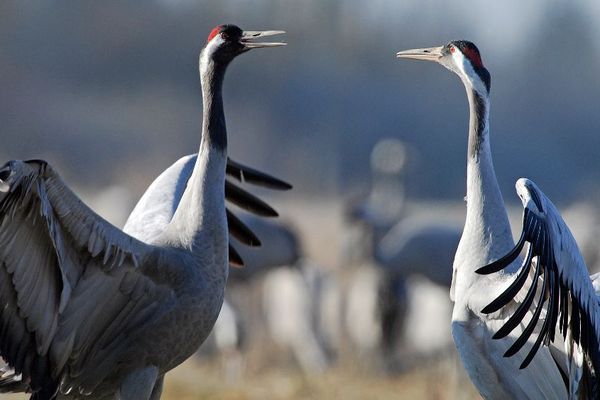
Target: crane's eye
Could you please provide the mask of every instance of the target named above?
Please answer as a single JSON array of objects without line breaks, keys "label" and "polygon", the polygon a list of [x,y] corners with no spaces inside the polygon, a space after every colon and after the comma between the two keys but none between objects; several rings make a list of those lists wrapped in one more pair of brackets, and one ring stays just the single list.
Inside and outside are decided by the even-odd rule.
[{"label": "crane's eye", "polygon": [[455,46],[451,45],[449,48],[450,53],[454,53],[456,49]]},{"label": "crane's eye", "polygon": [[221,36],[223,40],[228,41],[230,37],[229,36],[226,32],[221,32]]}]

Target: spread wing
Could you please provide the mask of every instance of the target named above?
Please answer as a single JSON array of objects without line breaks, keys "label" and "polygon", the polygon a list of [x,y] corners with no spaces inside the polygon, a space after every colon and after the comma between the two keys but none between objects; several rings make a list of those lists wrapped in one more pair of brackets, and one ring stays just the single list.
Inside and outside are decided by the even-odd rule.
[{"label": "spread wing", "polygon": [[[188,181],[193,171],[197,155],[193,154],[181,158],[159,175],[152,183],[141,197],[128,219],[124,227],[124,231],[145,242],[151,243],[160,235],[171,220],[185,190]],[[241,183],[248,183],[276,190],[287,190],[291,188],[289,184],[262,172],[228,159],[226,172],[229,177],[234,179]],[[278,215],[276,211],[263,201],[238,186],[228,179],[225,185],[225,196],[227,201],[256,215],[270,217]],[[227,216],[229,233],[243,244],[250,246],[260,246],[260,240],[249,227],[240,220],[228,207]],[[230,263],[234,265],[243,265],[243,259],[230,243],[229,248]]]},{"label": "spread wing", "polygon": [[66,366],[74,373],[80,373],[79,367],[89,360],[94,360],[101,364],[107,359],[99,356],[97,345],[112,346],[129,322],[122,319],[130,310],[143,319],[156,298],[165,295],[144,275],[140,264],[154,253],[154,248],[122,232],[93,212],[68,188],[56,172],[44,160],[12,161],[0,168],[0,318],[0,353],[14,370],[12,378],[4,373],[0,383],[0,391],[12,390],[23,385],[32,391],[42,390],[50,382],[55,382]]},{"label": "spread wing", "polygon": [[[517,244],[509,254],[477,271],[483,275],[499,271],[512,263],[526,246],[526,257],[513,283],[481,312],[488,313],[496,312],[509,303],[523,287],[526,291],[525,298],[494,336],[497,339],[505,337],[521,322],[527,323],[521,334],[505,354],[507,358],[519,352],[535,330],[539,330],[534,344],[521,365],[523,369],[530,363],[542,343],[549,345],[554,342],[557,329],[561,334],[565,344],[571,376],[579,380],[585,377],[587,381],[586,390],[596,399],[598,395],[598,374],[600,370],[600,305],[587,269],[573,236],[556,208],[534,183],[526,179],[520,179],[515,186],[524,206],[523,221],[523,231]],[[528,322],[523,320],[530,310],[533,314]],[[541,329],[535,329],[542,316]],[[582,354],[584,360],[575,360]],[[526,279],[532,273],[533,279]],[[584,372],[572,371],[576,368]]]}]

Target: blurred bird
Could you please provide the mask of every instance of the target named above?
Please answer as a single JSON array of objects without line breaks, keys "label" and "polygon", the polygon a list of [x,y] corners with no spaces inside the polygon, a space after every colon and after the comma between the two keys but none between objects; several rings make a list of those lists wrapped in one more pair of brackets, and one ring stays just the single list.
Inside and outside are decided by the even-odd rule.
[{"label": "blurred bird", "polygon": [[[495,174],[491,155],[488,118],[489,112],[490,74],[484,66],[478,49],[472,42],[453,41],[443,46],[398,52],[397,57],[437,62],[458,75],[466,88],[470,110],[467,173],[467,215],[464,229],[454,260],[451,296],[455,302],[452,320],[452,331],[455,342],[468,373],[483,397],[487,399],[526,398],[531,399],[600,398],[598,376],[600,364],[598,341],[600,333],[599,304],[591,280],[573,237],[557,210],[533,182],[522,178],[517,183],[517,191],[524,208],[522,235],[515,247],[506,211]],[[527,242],[527,255],[522,264],[516,260]],[[563,335],[554,336],[557,326]],[[503,274],[488,275],[503,269]],[[544,320],[541,328],[538,323],[540,317]]]},{"label": "blurred bird", "polygon": [[[240,247],[240,254],[244,261],[244,268],[231,269],[228,279],[226,301],[213,330],[212,350],[218,350],[221,356],[226,378],[233,380],[240,377],[243,356],[242,347],[251,346],[258,333],[263,328],[280,349],[291,350],[298,366],[307,374],[322,372],[332,361],[332,343],[321,320],[327,305],[327,296],[336,289],[330,286],[330,279],[320,266],[302,256],[303,252],[298,235],[291,226],[242,214],[240,218],[264,243],[261,247]],[[254,291],[261,288],[263,299],[259,311],[249,299]],[[205,343],[200,351],[206,354],[211,350]],[[262,317],[265,323],[257,323]]]},{"label": "blurred bird", "polygon": [[[114,227],[91,210],[71,191],[48,163],[40,160],[10,162],[0,169],[0,299],[3,305],[0,315],[0,353],[14,370],[0,377],[0,391],[32,391],[32,399],[160,399],[164,374],[182,362],[194,352],[210,332],[221,307],[228,270],[228,229],[225,203],[227,156],[227,139],[222,98],[222,84],[227,66],[237,56],[253,48],[280,46],[284,43],[262,43],[254,40],[282,31],[246,32],[233,25],[221,25],[213,29],[199,58],[204,110],[200,149],[190,178],[173,210],[172,218],[152,241],[143,242]],[[231,233],[251,241],[252,235],[233,226]]]},{"label": "blurred bird", "polygon": [[[351,209],[347,214],[349,220],[360,225],[365,236],[348,247],[356,252],[358,248],[367,261],[376,261],[378,278],[366,272],[355,273],[356,281],[349,287],[357,292],[348,294],[347,328],[350,336],[357,345],[368,348],[378,346],[389,371],[406,365],[406,354],[399,358],[397,348],[420,359],[427,355],[420,351],[415,352],[416,346],[406,334],[407,327],[405,323],[411,310],[417,308],[410,296],[406,280],[419,275],[434,284],[449,288],[451,282],[453,257],[461,235],[462,226],[421,215],[406,215],[405,199],[402,174],[406,168],[406,161],[409,156],[406,145],[396,139],[383,139],[374,146],[371,156],[372,185],[366,200]],[[360,309],[370,312],[379,325],[376,329],[365,329],[366,322],[354,327]],[[441,348],[447,348],[448,340],[441,340],[438,346],[429,346],[429,354],[438,353]],[[371,303],[368,298],[369,285],[377,290]],[[450,304],[438,304],[441,312],[445,312]],[[435,290],[425,283],[420,287]],[[429,322],[436,323],[444,324],[443,320]],[[375,308],[369,310],[369,303]]]},{"label": "blurred bird", "polygon": [[[240,377],[243,354],[243,347],[252,346],[252,339],[257,337],[256,332],[266,328],[271,337],[279,339],[278,344],[288,348],[292,348],[297,359],[311,353],[316,353],[322,350],[295,351],[297,342],[296,338],[305,332],[294,331],[294,335],[286,337],[278,334],[273,327],[291,319],[297,324],[311,326],[312,314],[308,314],[289,297],[301,292],[310,304],[316,303],[318,299],[309,290],[305,277],[305,263],[301,258],[302,251],[298,234],[291,226],[274,221],[260,219],[250,215],[241,215],[240,219],[264,243],[259,247],[242,247],[239,252],[244,262],[244,268],[231,269],[228,279],[224,306],[212,332],[212,341],[204,344],[200,350],[201,356],[219,351],[227,379],[234,380]],[[274,302],[265,301],[259,306],[248,299],[253,293],[261,291]],[[270,285],[266,282],[273,281],[272,276],[278,276],[280,285]],[[280,287],[291,285],[293,290],[281,290]],[[264,315],[266,324],[258,322]],[[299,362],[300,367],[306,367],[307,363]],[[307,372],[315,371],[313,368],[306,368]],[[298,281],[294,280],[296,276],[300,277]],[[229,306],[225,309],[225,303]]]},{"label": "blurred bird", "polygon": [[299,268],[298,262],[304,253],[298,233],[291,224],[256,217],[252,215],[245,214],[240,216],[240,220],[263,242],[260,247],[245,246],[240,248],[239,253],[244,262],[244,268],[237,268],[232,270],[228,279],[228,285],[240,283],[262,277],[271,271],[283,267]]},{"label": "blurred bird", "polygon": [[461,234],[461,228],[456,224],[430,221],[422,217],[408,217],[403,219],[385,234],[377,244],[375,255],[378,265],[382,266],[387,273],[394,277],[422,276],[431,282],[444,287],[450,288],[452,276],[452,262]]},{"label": "blurred bird", "polygon": [[278,268],[268,273],[265,277],[263,285],[263,296],[262,307],[271,338],[281,347],[291,350],[301,369],[307,374],[317,374],[323,372],[330,364],[332,360],[332,354],[320,326],[320,316],[323,297],[321,285],[327,285],[326,277],[319,266],[314,264],[308,260],[302,259],[298,268]]}]

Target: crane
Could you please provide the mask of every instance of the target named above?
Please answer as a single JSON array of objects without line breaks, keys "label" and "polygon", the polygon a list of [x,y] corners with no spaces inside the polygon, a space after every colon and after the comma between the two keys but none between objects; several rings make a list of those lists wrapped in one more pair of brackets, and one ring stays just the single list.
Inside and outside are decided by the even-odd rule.
[{"label": "crane", "polygon": [[[193,171],[171,220],[162,232],[150,242],[144,242],[114,227],[95,213],[76,196],[51,166],[43,160],[11,161],[0,169],[0,299],[3,305],[0,315],[0,353],[14,370],[14,374],[0,378],[0,391],[30,391],[33,399],[119,398],[141,400],[160,398],[164,374],[193,354],[211,330],[221,308],[228,271],[228,229],[225,205],[227,158],[227,138],[222,99],[222,84],[227,66],[237,56],[253,48],[281,46],[285,43],[255,41],[283,31],[243,31],[235,25],[219,25],[212,30],[200,56],[200,72],[203,100],[203,120],[200,147]],[[235,175],[245,168],[235,164],[228,170]]]},{"label": "crane", "polygon": [[[397,57],[437,62],[459,76],[466,88],[470,111],[468,142],[467,181],[467,214],[464,228],[453,263],[453,278],[450,294],[455,303],[452,318],[452,334],[466,370],[482,396],[487,399],[524,398],[532,399],[598,398],[598,340],[600,333],[599,305],[588,272],[574,240],[558,211],[533,182],[522,178],[517,183],[517,191],[524,207],[523,233],[515,247],[506,210],[496,177],[492,159],[488,120],[491,77],[489,71],[484,67],[479,50],[473,43],[460,40],[438,47],[407,50],[397,53]],[[526,257],[522,262],[517,259],[525,242],[529,243]],[[554,335],[558,326],[563,336]],[[541,328],[538,323],[540,318],[544,320]]]},{"label": "crane", "polygon": [[[226,286],[229,296],[226,295],[219,315],[214,325],[211,335],[202,347],[214,345],[227,356],[225,371],[233,377],[240,371],[240,356],[237,351],[244,340],[244,320],[239,316],[231,297],[232,285],[258,275],[273,267],[284,265],[292,265],[299,257],[299,246],[295,233],[286,227],[248,214],[238,217],[226,206],[229,234],[229,257],[230,265],[243,268],[230,269]],[[198,154],[192,154],[180,158],[160,174],[148,187],[136,204],[123,227],[123,231],[142,241],[151,242],[161,235],[171,221],[194,169]],[[260,217],[275,217],[279,214],[263,201],[239,187],[234,181],[256,185],[275,190],[290,190],[291,185],[274,177],[235,161],[229,157],[226,170],[225,199],[230,203]]]},{"label": "crane", "polygon": [[[449,288],[451,281],[453,257],[461,235],[462,226],[457,223],[440,221],[438,217],[407,212],[404,186],[402,176],[409,157],[408,147],[398,139],[386,138],[376,144],[371,153],[371,166],[372,184],[366,199],[357,205],[352,205],[347,215],[350,222],[359,222],[363,232],[368,238],[360,238],[360,243],[353,243],[349,248],[353,250],[362,249],[362,255],[374,261],[381,276],[378,283],[376,316],[380,325],[378,333],[381,354],[386,365],[395,369],[399,362],[397,347],[413,350],[409,331],[411,327],[406,324],[415,305],[410,293],[423,295],[423,290],[414,290],[406,281],[413,276],[422,276],[429,282]],[[359,281],[349,287],[358,289],[360,293],[349,293],[349,300],[354,306],[348,307],[347,326],[351,337],[358,339],[357,343],[371,344],[366,338],[364,324],[355,324],[358,307],[364,307],[370,303],[365,298],[363,286],[369,281],[362,276],[367,271],[358,271],[355,278]],[[439,305],[440,313],[445,313],[450,305],[449,301],[443,303],[432,302]],[[435,346],[422,346],[433,351],[440,349]],[[445,347],[449,341],[445,339],[439,343]],[[440,327],[447,321],[436,320]],[[438,331],[434,328],[424,331]],[[421,335],[415,339],[421,342]],[[402,362],[406,361],[407,357],[402,357]],[[425,283],[424,288],[429,288]]]},{"label": "crane", "polygon": [[423,217],[407,217],[396,225],[385,234],[379,242],[375,253],[378,264],[382,266],[386,272],[393,276],[405,277],[412,275],[419,275],[438,285],[446,287],[450,287],[452,270],[451,265],[454,252],[460,240],[460,228],[453,223],[433,222]]}]

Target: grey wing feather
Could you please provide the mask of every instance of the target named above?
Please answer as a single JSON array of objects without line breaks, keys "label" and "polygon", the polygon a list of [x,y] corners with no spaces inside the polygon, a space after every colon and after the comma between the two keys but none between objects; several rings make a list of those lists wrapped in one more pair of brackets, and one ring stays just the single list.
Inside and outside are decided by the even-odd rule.
[{"label": "grey wing feather", "polygon": [[33,390],[44,385],[43,380],[50,376],[49,368],[57,359],[51,360],[50,354],[54,352],[53,343],[62,325],[58,322],[75,304],[73,300],[86,265],[106,276],[105,270],[119,271],[124,264],[132,267],[149,254],[150,247],[117,229],[92,211],[66,186],[56,172],[45,161],[11,161],[0,169],[0,295],[3,307],[0,311],[0,352],[18,374],[22,374]]},{"label": "grey wing feather", "polygon": [[61,322],[61,326],[51,350],[53,360],[57,369],[64,369],[65,373],[61,380],[61,391],[67,392],[73,388],[85,393],[92,393],[108,375],[118,373],[118,368],[136,362],[137,357],[146,355],[145,349],[153,349],[147,342],[153,342],[153,334],[158,330],[153,322],[159,319],[171,311],[171,305],[175,304],[174,293],[169,287],[157,284],[147,276],[132,268],[128,269],[124,268],[115,271],[108,277],[99,269],[92,269],[82,277],[73,295],[74,299],[67,308]]},{"label": "grey wing feather", "polygon": [[182,157],[159,175],[150,185],[140,199],[129,216],[124,226],[123,231],[147,243],[152,243],[164,230],[170,222],[182,197],[196,162],[197,154],[193,154]]},{"label": "grey wing feather", "polygon": [[[151,243],[158,238],[170,222],[179,204],[195,165],[197,154],[193,154],[182,157],[159,175],[151,184],[137,203],[125,224],[123,231],[147,243]],[[237,180],[278,190],[289,190],[292,186],[271,176],[228,159],[227,174]],[[277,212],[260,199],[239,187],[231,181],[226,181],[225,190],[225,197],[227,201],[258,215],[265,216],[277,216]],[[236,237],[241,243],[252,246],[261,245],[251,228],[246,227],[228,208],[229,234]],[[243,265],[243,261],[235,249],[230,244],[230,261],[235,265]]]}]

